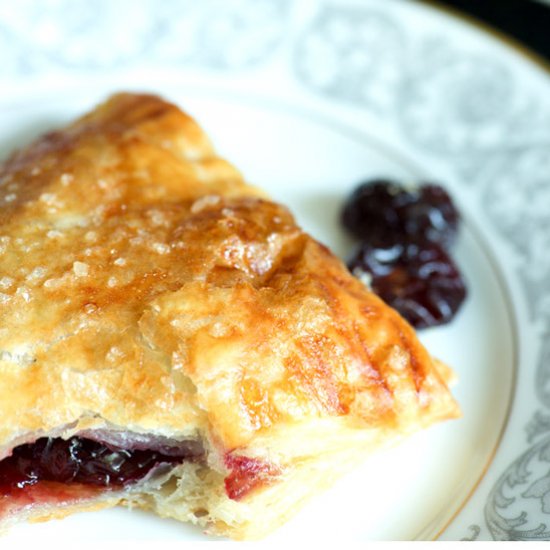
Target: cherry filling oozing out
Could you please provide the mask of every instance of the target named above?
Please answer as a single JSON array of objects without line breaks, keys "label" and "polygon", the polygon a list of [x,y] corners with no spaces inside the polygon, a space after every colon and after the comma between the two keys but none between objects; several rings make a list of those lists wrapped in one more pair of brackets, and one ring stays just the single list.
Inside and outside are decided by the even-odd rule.
[{"label": "cherry filling oozing out", "polygon": [[268,485],[281,475],[281,471],[278,466],[269,462],[256,458],[229,454],[225,456],[225,464],[230,469],[230,473],[225,479],[225,487],[226,493],[231,500],[239,500],[248,493],[257,488]]},{"label": "cherry filling oozing out", "polygon": [[201,459],[196,443],[188,445],[183,444],[173,448],[162,448],[158,450],[136,449],[123,449],[92,440],[75,436],[66,440],[59,438],[41,438],[32,443],[21,445],[15,448],[10,456],[0,461],[0,487],[4,491],[36,484],[41,481],[53,481],[65,484],[77,483],[91,485],[98,487],[121,487],[144,478],[150,471],[162,464],[177,464],[187,461],[197,461]]}]

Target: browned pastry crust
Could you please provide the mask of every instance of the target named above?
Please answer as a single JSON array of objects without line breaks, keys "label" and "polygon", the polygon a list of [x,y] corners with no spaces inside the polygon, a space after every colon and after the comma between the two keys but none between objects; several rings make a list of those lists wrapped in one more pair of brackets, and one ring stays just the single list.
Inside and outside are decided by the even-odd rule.
[{"label": "browned pastry crust", "polygon": [[89,430],[203,441],[208,453],[206,463],[178,467],[169,476],[133,489],[19,508],[0,498],[0,511],[7,521],[53,517],[72,510],[124,502],[154,509],[157,513],[197,522],[214,532],[240,538],[261,536],[283,521],[303,500],[323,485],[323,472],[344,470],[374,448],[440,420],[458,416],[458,408],[444,381],[447,371],[437,366],[406,322],[349,274],[340,261],[327,249],[297,227],[289,211],[244,182],[238,170],[217,156],[199,126],[178,108],[152,95],[118,94],[64,130],[48,134],[10,158],[0,172],[0,459],[16,446],[47,434],[65,438]]}]

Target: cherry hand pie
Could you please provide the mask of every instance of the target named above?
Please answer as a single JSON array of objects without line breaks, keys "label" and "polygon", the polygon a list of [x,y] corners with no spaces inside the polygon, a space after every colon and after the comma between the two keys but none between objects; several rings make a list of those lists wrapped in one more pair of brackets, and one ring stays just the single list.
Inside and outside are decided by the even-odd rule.
[{"label": "cherry hand pie", "polygon": [[208,532],[240,539],[259,538],[286,521],[308,498],[376,450],[434,422],[459,416],[459,409],[447,387],[452,371],[430,357],[408,324],[349,273],[330,251],[298,227],[289,211],[246,182],[233,166],[218,156],[197,123],[172,104],[150,95],[119,94],[62,130],[49,133],[7,159],[0,172],[0,528],[24,520],[43,520],[120,504],[144,508],[162,516],[199,524]]}]

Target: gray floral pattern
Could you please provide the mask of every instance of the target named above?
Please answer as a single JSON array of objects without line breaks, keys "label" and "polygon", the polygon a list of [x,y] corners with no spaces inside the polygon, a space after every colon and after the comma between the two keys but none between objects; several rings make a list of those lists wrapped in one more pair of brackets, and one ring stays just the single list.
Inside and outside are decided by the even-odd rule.
[{"label": "gray floral pattern", "polygon": [[[540,436],[550,432],[550,414],[537,410],[528,422],[526,426],[527,439],[529,443],[531,443]],[[547,382],[548,373],[544,372],[541,377],[543,378],[543,387],[546,386]],[[540,358],[544,360],[545,358],[543,353]],[[539,366],[539,372],[541,368],[543,360]],[[545,369],[550,368],[546,364]],[[546,395],[543,396],[546,400]]]},{"label": "gray floral pattern", "polygon": [[521,259],[519,270],[525,289],[532,316],[550,320],[550,257],[545,251],[550,250],[550,222],[546,205],[550,205],[550,141],[519,149],[503,157],[497,168],[488,174],[488,183],[483,199],[487,207],[487,211],[497,229],[513,248]]},{"label": "gray floral pattern", "polygon": [[0,2],[0,64],[4,75],[30,74],[55,70],[77,69],[87,71],[117,69],[145,64],[154,66],[192,64],[220,69],[239,69],[254,66],[271,55],[284,34],[290,5],[289,0],[200,0],[165,0],[158,2],[151,0],[93,0],[46,0],[39,2],[31,0],[20,0],[15,10],[12,2],[4,0]]},{"label": "gray floral pattern", "polygon": [[332,97],[368,105],[376,110],[391,107],[393,99],[391,91],[396,89],[403,71],[405,49],[403,28],[386,14],[355,7],[337,7],[326,4],[320,11],[300,37],[295,47],[294,68],[298,79],[312,89]]},{"label": "gray floral pattern", "polygon": [[469,526],[470,534],[465,536],[460,540],[463,541],[472,541],[477,540],[481,532],[481,529],[479,525],[471,525]]},{"label": "gray floral pattern", "polygon": [[218,0],[210,0],[206,2],[165,2],[160,4],[159,30],[151,46],[151,54],[153,59],[160,62],[187,63],[219,69],[240,69],[254,66],[268,58],[276,48],[285,32],[289,9],[289,0],[240,0],[229,2]]},{"label": "gray floral pattern", "polygon": [[[116,66],[138,55],[152,32],[150,21],[147,12],[134,11],[132,0],[122,0],[115,2],[104,0],[89,2],[85,0],[35,2],[24,0],[18,4],[18,9],[14,15],[12,2],[2,2],[0,6],[0,18],[4,32],[8,33],[16,39],[30,66],[26,67],[14,60],[17,50],[12,47],[1,51],[0,58],[3,62],[12,60],[11,69],[17,72],[28,70],[36,71],[54,65],[70,67],[105,68]],[[121,24],[124,24],[124,33],[120,32]],[[105,41],[104,36],[109,36],[110,40]],[[128,12],[134,15],[128,17]]]},{"label": "gray floral pattern", "polygon": [[537,395],[542,405],[550,409],[550,333],[546,332],[542,338],[542,342],[536,374],[535,385]]},{"label": "gray floral pattern", "polygon": [[544,440],[532,446],[510,465],[498,481],[490,494],[485,511],[487,525],[494,539],[502,541],[508,540],[550,540],[550,528],[546,522],[541,522],[540,518],[546,514],[550,514],[550,438],[546,436]]},{"label": "gray floral pattern", "polygon": [[448,51],[446,56],[440,55],[431,63],[424,63],[420,70],[404,83],[400,90],[400,107],[399,114],[400,124],[413,142],[438,154],[456,155],[471,151],[487,151],[500,144],[506,133],[508,121],[500,113],[512,110],[514,96],[514,81],[508,69],[498,62],[480,55],[468,55],[456,56],[456,52]]}]

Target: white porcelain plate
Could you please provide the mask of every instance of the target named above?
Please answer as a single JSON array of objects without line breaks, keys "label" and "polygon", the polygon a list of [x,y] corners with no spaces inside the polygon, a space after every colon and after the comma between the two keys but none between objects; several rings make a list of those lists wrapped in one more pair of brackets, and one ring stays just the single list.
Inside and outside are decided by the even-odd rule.
[{"label": "white porcelain plate", "polygon": [[[163,2],[160,11],[144,1],[125,16],[130,22],[116,41],[109,29],[124,2],[106,2],[100,22],[87,14],[84,2],[78,11],[67,7],[79,2],[60,1],[48,7],[23,4],[18,16],[0,17],[0,36],[18,35],[9,52],[0,49],[7,85],[0,91],[0,155],[26,143],[42,131],[58,126],[87,110],[110,93],[122,89],[148,90],[172,99],[200,121],[222,154],[238,166],[248,179],[291,207],[301,225],[345,259],[354,245],[340,227],[338,217],[344,199],[358,182],[381,175],[407,182],[441,182],[453,194],[464,218],[455,256],[468,284],[468,299],[456,320],[446,327],[424,330],[420,336],[432,353],[454,367],[460,379],[454,391],[463,411],[463,418],[427,430],[394,449],[369,459],[364,466],[339,482],[271,537],[273,541],[333,542],[390,539],[550,539],[550,395],[550,221],[550,82],[547,74],[509,48],[470,26],[421,4],[406,1],[318,2],[313,1],[247,0],[226,3],[210,0],[200,3]],[[136,511],[118,509],[72,516],[62,521],[15,527],[3,540],[12,544],[55,535],[56,540],[97,539],[150,539],[205,540],[199,529]],[[24,33],[24,18],[41,21],[34,33]]]}]

